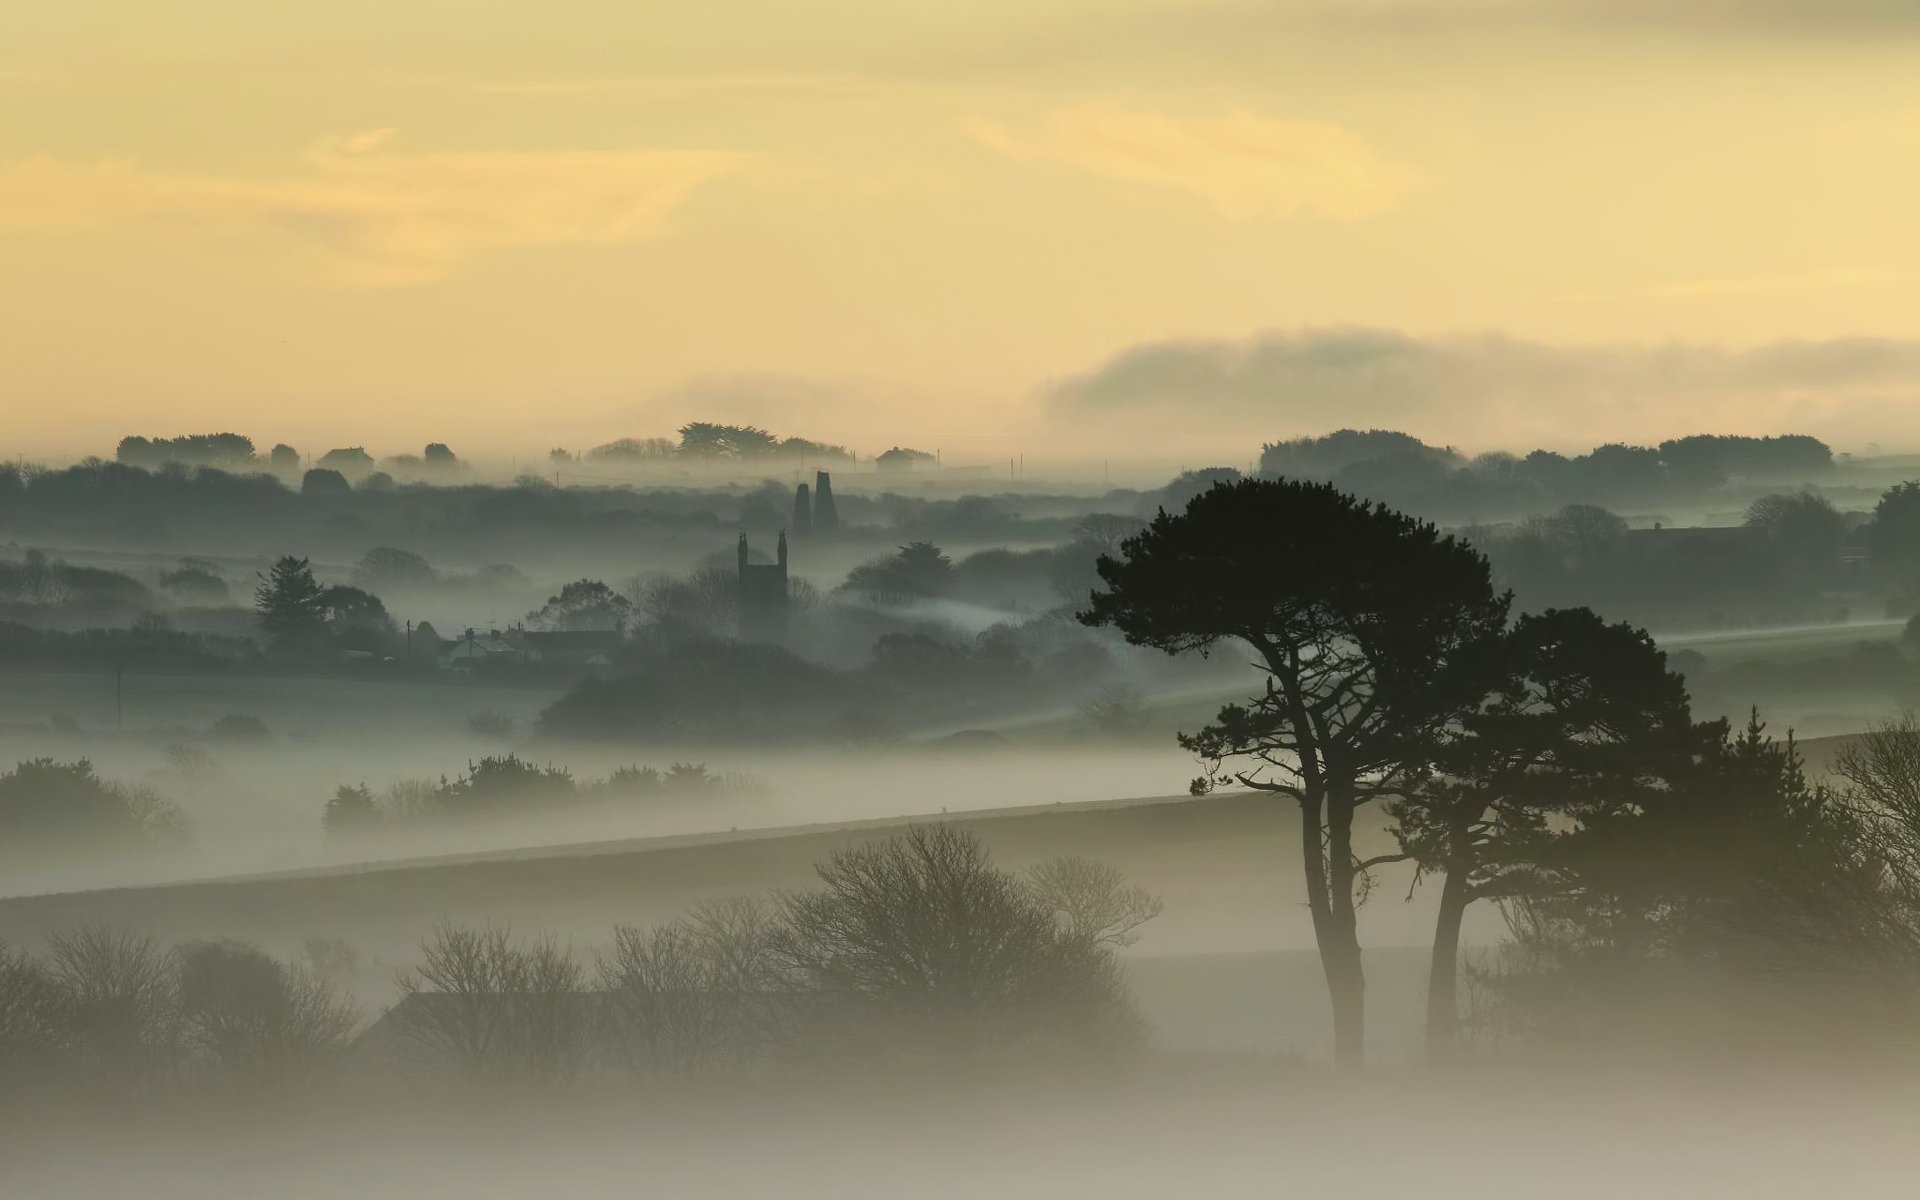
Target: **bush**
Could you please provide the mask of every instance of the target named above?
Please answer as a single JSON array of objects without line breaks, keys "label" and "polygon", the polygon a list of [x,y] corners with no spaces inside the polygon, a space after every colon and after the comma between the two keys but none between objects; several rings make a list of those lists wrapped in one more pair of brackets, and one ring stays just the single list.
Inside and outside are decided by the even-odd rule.
[{"label": "bush", "polygon": [[544,804],[574,798],[575,786],[571,774],[564,767],[538,766],[511,754],[484,757],[477,763],[471,763],[463,776],[439,788],[435,804],[444,811],[468,814],[492,811],[524,803]]}]

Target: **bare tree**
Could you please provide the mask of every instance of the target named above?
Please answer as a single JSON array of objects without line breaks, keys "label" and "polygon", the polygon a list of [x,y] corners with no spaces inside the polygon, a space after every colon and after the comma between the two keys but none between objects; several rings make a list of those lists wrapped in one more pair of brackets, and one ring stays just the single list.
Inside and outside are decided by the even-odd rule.
[{"label": "bare tree", "polygon": [[1038,904],[1055,913],[1068,934],[1092,944],[1125,947],[1139,940],[1139,928],[1162,913],[1162,901],[1141,887],[1127,884],[1122,873],[1111,865],[1071,856],[1061,856],[1039,864],[1028,871],[1026,883]]},{"label": "bare tree", "polygon": [[432,1063],[475,1077],[545,1083],[569,1078],[578,1073],[584,1054],[590,1012],[582,991],[583,969],[568,951],[548,938],[517,946],[506,927],[462,928],[444,922],[421,944],[422,964],[395,976],[404,996],[394,1012],[397,1022]]},{"label": "bare tree", "polygon": [[0,1092],[40,1081],[49,1072],[57,1068],[62,1043],[56,1021],[58,989],[44,966],[29,954],[0,943]]},{"label": "bare tree", "polygon": [[921,826],[888,841],[839,852],[818,868],[822,887],[783,898],[783,959],[794,980],[808,990],[803,1033],[816,1049],[848,1056],[888,1055],[932,1059],[949,1068],[1016,1050],[1024,1054],[1112,1049],[1138,1032],[1111,946],[1072,933],[1014,875],[994,867],[978,839],[947,826]]},{"label": "bare tree", "polygon": [[97,925],[49,936],[45,964],[55,992],[54,1021],[57,1034],[78,1069],[95,1080],[153,1083],[170,1076],[179,1063],[182,1046],[175,965],[171,955],[151,938]]},{"label": "bare tree", "polygon": [[776,923],[773,911],[763,900],[741,899],[706,905],[688,917],[649,929],[617,928],[613,948],[599,963],[600,986],[608,993],[609,1016],[630,1068],[638,1074],[683,1079],[720,1069],[739,1069],[760,1052],[771,1005],[777,1003]]}]

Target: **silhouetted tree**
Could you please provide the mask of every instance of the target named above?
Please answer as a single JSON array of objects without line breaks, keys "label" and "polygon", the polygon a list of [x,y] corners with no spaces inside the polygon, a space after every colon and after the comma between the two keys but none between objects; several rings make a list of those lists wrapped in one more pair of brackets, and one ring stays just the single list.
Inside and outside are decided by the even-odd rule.
[{"label": "silhouetted tree", "polygon": [[459,465],[459,459],[446,443],[435,442],[425,446],[422,458],[428,467],[443,468],[453,467]]},{"label": "silhouetted tree", "polygon": [[331,449],[319,458],[316,466],[333,469],[337,471],[362,471],[372,468],[375,464],[375,460],[362,446]]},{"label": "silhouetted tree", "polygon": [[1901,587],[1909,587],[1920,580],[1920,482],[1910,480],[1896,485],[1884,493],[1877,504],[1866,529],[1873,570],[1884,579]]},{"label": "silhouetted tree", "polygon": [[528,623],[540,629],[553,630],[609,630],[623,627],[631,614],[632,602],[600,580],[581,579],[564,585],[558,594],[550,597],[542,607],[528,614]]},{"label": "silhouetted tree", "polygon": [[953,564],[950,558],[932,542],[920,541],[900,547],[896,554],[862,564],[851,570],[842,588],[884,603],[901,603],[944,596],[951,586],[953,575]]},{"label": "silhouetted tree", "polygon": [[421,945],[421,964],[396,975],[404,997],[394,1011],[396,1021],[432,1065],[474,1081],[550,1084],[573,1078],[581,1066],[593,1017],[583,990],[585,972],[567,949],[547,938],[516,945],[506,928],[490,925],[478,931],[442,923]]},{"label": "silhouetted tree", "polygon": [[1761,531],[1791,569],[1802,575],[1816,577],[1831,574],[1836,565],[1839,549],[1846,535],[1846,518],[1827,500],[1812,492],[1764,495],[1746,509],[1744,521],[1747,526]]},{"label": "silhouetted tree", "polygon": [[1203,491],[1179,514],[1160,513],[1144,532],[1123,544],[1123,558],[1102,558],[1099,570],[1110,590],[1094,596],[1083,622],[1116,625],[1129,641],[1177,654],[1236,639],[1253,650],[1266,687],[1247,702],[1225,706],[1212,724],[1179,740],[1207,766],[1196,793],[1230,781],[1294,801],[1298,809],[1308,905],[1334,1009],[1336,1061],[1356,1066],[1364,1055],[1364,989],[1355,911],[1370,867],[1352,851],[1353,819],[1358,807],[1375,798],[1403,796],[1422,781],[1441,731],[1485,695],[1485,656],[1473,653],[1506,622],[1507,599],[1493,591],[1485,558],[1432,526],[1315,483],[1248,481]]},{"label": "silhouetted tree", "polygon": [[301,461],[299,452],[293,447],[283,442],[272,447],[269,457],[269,466],[276,472],[287,473],[298,469]]},{"label": "silhouetted tree", "polygon": [[255,590],[255,607],[262,629],[274,638],[303,639],[324,631],[328,615],[324,591],[314,578],[308,559],[288,555],[278,559],[261,579]]},{"label": "silhouetted tree", "polygon": [[1388,804],[1394,834],[1421,871],[1443,877],[1428,981],[1427,1030],[1428,1053],[1437,1060],[1450,1057],[1459,1035],[1458,970],[1462,918],[1469,904],[1482,899],[1510,899],[1552,890],[1556,846],[1569,822],[1602,820],[1660,801],[1661,793],[1689,771],[1721,725],[1694,726],[1682,680],[1666,669],[1665,658],[1645,632],[1624,624],[1609,625],[1586,609],[1523,616],[1509,632],[1486,643],[1494,686],[1441,743],[1435,774],[1424,786]]},{"label": "silhouetted tree", "polygon": [[322,819],[323,828],[330,835],[351,835],[376,826],[383,820],[370,789],[362,785],[340,785],[326,804]]},{"label": "silhouetted tree", "polygon": [[305,472],[301,485],[301,494],[305,496],[326,497],[348,495],[352,492],[351,486],[344,475],[338,470],[324,467],[316,467]]}]

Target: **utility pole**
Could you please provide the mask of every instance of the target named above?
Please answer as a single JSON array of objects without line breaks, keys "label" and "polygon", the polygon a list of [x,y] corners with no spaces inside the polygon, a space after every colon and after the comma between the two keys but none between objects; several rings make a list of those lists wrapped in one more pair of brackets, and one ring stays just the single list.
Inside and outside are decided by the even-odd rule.
[{"label": "utility pole", "polygon": [[123,666],[116,661],[115,668],[116,733],[124,732],[123,685]]},{"label": "utility pole", "polygon": [[412,641],[413,622],[409,618],[406,622],[406,629],[405,652],[406,661],[410,666],[412,659],[411,649]]}]

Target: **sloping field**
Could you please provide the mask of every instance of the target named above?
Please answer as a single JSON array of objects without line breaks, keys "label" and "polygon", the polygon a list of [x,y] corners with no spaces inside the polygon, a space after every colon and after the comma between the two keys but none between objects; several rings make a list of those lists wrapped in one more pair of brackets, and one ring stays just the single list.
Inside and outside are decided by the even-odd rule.
[{"label": "sloping field", "polygon": [[[310,934],[344,938],[371,954],[398,962],[436,921],[503,921],[525,931],[553,932],[589,944],[603,941],[612,925],[665,919],[705,900],[806,886],[816,863],[840,849],[893,834],[914,818],[826,826],[597,844],[0,900],[0,940],[23,941],[82,923],[108,923],[171,938],[236,936],[288,951]],[[1298,884],[1298,845],[1292,807],[1260,796],[1237,794],[1198,799],[1165,798],[1009,809],[923,818],[951,821],[979,835],[1004,865],[1018,867],[1062,853],[1107,861],[1166,900],[1166,910],[1139,947],[1142,952],[1207,952],[1308,947],[1313,943]],[[1400,902],[1405,881],[1388,879],[1366,914],[1371,944],[1418,944],[1424,940],[1424,907]],[[1375,830],[1362,839],[1364,853],[1385,841]]]}]

